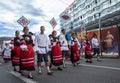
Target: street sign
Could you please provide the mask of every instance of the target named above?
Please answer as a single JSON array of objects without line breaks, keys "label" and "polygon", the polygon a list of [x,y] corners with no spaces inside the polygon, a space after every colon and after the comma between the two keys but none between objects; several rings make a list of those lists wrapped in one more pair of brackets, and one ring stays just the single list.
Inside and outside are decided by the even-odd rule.
[{"label": "street sign", "polygon": [[55,21],[54,17],[50,20],[49,24],[50,23],[53,28],[54,30],[54,28],[57,24],[56,19]]},{"label": "street sign", "polygon": [[28,20],[23,16],[17,20],[18,23],[24,27],[28,25],[30,22],[29,20]]},{"label": "street sign", "polygon": [[81,28],[81,32],[85,32],[86,30],[86,29],[83,25]]}]

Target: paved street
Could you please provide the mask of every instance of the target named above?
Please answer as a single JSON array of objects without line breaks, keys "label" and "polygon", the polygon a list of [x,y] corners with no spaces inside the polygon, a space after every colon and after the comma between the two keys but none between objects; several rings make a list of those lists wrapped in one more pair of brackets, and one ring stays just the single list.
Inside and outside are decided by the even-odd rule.
[{"label": "paved street", "polygon": [[[19,73],[16,73],[12,71],[11,63],[4,63],[1,58],[0,60],[1,64],[0,65],[0,76],[1,80],[0,78],[0,83],[120,83],[120,60],[118,59],[102,59],[102,61],[101,62],[97,62],[96,59],[93,59],[93,63],[92,64],[88,63],[85,63],[85,59],[83,58],[80,62],[82,63],[77,67],[73,67],[69,61],[66,62],[68,67],[63,69],[63,71],[58,71],[54,66],[53,69],[54,72],[52,76],[48,76],[46,73],[46,69],[44,68],[43,67],[43,71],[42,75],[39,75],[36,71],[37,71],[37,67],[35,73],[34,71],[33,73],[34,79],[32,80],[29,79],[20,75]],[[25,72],[25,73],[27,77],[27,72]]]}]

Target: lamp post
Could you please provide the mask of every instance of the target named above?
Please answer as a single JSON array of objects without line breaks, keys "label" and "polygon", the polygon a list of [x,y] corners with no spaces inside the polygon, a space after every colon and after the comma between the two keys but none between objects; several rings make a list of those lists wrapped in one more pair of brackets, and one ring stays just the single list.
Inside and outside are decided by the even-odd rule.
[{"label": "lamp post", "polygon": [[102,47],[101,42],[102,44],[101,39],[101,16],[100,18],[101,13],[99,13],[99,22],[98,20],[99,28],[99,35],[100,47],[100,53],[102,57],[102,50],[101,45]]},{"label": "lamp post", "polygon": [[86,26],[84,21],[82,21],[81,26],[82,24],[81,28],[81,32],[85,32],[86,40],[87,38],[87,31]]}]

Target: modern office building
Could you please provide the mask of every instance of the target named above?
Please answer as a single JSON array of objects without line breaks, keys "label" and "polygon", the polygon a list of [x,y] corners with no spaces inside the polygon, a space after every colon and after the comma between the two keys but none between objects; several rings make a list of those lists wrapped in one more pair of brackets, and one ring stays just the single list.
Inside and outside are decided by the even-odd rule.
[{"label": "modern office building", "polygon": [[[87,36],[90,36],[87,38],[91,39],[91,38],[94,33],[98,35],[98,39],[99,38],[101,42],[104,42],[103,45],[102,49],[106,49],[110,46],[107,46],[110,42],[109,40],[113,41],[111,43],[111,49],[112,47],[114,48],[114,52],[118,52],[118,49],[120,49],[120,0],[73,0],[75,1],[59,15],[68,14],[71,16],[71,19],[67,21],[63,21],[63,20],[61,17],[60,20],[61,25],[60,23],[61,28],[64,28],[68,31],[66,32],[74,31],[80,33],[81,33],[81,27],[85,27],[86,31],[85,30]],[[119,53],[120,55],[120,52]]]},{"label": "modern office building", "polygon": [[[118,24],[119,22],[117,21],[120,21],[120,0],[75,0],[72,4],[61,13],[62,14],[66,13],[71,15],[71,19],[70,20],[65,22],[61,19],[60,21],[61,25],[60,24],[61,28],[66,28],[68,31],[72,29],[70,28],[73,27],[73,30],[80,31],[76,29],[82,28],[80,27],[82,26],[86,26],[87,30],[89,30],[94,29],[99,27],[99,21],[101,24],[101,28],[104,27]],[[99,20],[100,18],[100,22]]]}]

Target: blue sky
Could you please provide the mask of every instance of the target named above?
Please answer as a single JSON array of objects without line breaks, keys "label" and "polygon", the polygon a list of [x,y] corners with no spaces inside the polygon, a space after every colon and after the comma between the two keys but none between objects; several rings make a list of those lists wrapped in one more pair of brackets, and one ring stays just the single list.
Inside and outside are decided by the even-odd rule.
[{"label": "blue sky", "polygon": [[[59,30],[60,26],[59,19],[59,15],[62,11],[66,10],[64,9],[70,5],[68,4],[70,4],[75,0],[0,0],[0,37],[3,36],[14,36],[14,34],[15,30],[19,30],[22,31],[22,26],[17,23],[17,21],[21,16],[25,16],[30,22],[30,24],[28,26],[30,30],[30,31],[35,32],[33,33],[39,32],[39,28],[42,24],[43,25],[46,27],[46,32],[44,33],[49,34],[50,34],[52,30],[52,28],[50,24],[49,23],[49,22],[52,18],[53,16],[56,20],[58,25],[54,28],[57,30]],[[21,33],[22,35],[22,32]]]}]

